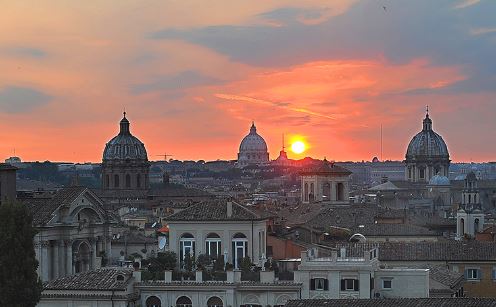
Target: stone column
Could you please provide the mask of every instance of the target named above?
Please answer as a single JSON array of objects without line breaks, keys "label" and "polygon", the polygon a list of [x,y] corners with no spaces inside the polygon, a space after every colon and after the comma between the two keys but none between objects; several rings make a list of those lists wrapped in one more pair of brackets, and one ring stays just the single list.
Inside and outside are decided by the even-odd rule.
[{"label": "stone column", "polygon": [[48,254],[48,250],[50,243],[49,241],[42,241],[41,244],[41,264],[40,262],[42,275],[41,277],[42,281],[48,281],[50,277],[49,275],[50,269],[50,261]]},{"label": "stone column", "polygon": [[112,251],[111,242],[112,236],[110,235],[104,239],[106,240],[105,245],[106,248],[105,253],[107,257],[107,265],[111,265],[112,263]]},{"label": "stone column", "polygon": [[66,266],[66,276],[69,276],[73,274],[73,254],[72,247],[73,241],[71,240],[66,240],[64,241],[66,248],[66,262],[65,260]]},{"label": "stone column", "polygon": [[52,251],[53,251],[52,255],[53,271],[53,278],[55,279],[59,277],[60,276],[59,267],[59,245],[58,241],[54,241],[53,247]]},{"label": "stone column", "polygon": [[96,239],[92,238],[89,238],[89,239],[91,246],[91,251],[90,249],[91,257],[90,270],[96,268],[96,260],[97,254],[96,243]]},{"label": "stone column", "polygon": [[62,277],[67,275],[66,271],[65,246],[65,245],[63,240],[59,240],[55,242],[58,244],[58,267],[59,277]]}]

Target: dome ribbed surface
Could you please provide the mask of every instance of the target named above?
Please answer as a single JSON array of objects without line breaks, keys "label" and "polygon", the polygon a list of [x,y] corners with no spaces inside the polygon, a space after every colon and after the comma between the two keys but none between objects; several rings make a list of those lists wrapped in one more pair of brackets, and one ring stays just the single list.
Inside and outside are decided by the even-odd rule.
[{"label": "dome ribbed surface", "polygon": [[246,152],[262,152],[266,153],[268,151],[267,149],[267,145],[265,141],[256,131],[256,129],[254,125],[253,124],[251,128],[249,134],[245,136],[241,142],[239,149],[239,153]]},{"label": "dome ribbed surface", "polygon": [[449,154],[447,146],[445,142],[441,136],[432,130],[432,121],[427,114],[423,122],[423,130],[414,136],[410,142],[407,150],[406,157],[408,159],[414,159],[418,157],[441,158],[449,158]]},{"label": "dome ribbed surface", "polygon": [[432,177],[429,182],[429,185],[438,185],[436,186],[450,185],[450,181],[446,176],[436,175]]},{"label": "dome ribbed surface", "polygon": [[148,160],[146,150],[144,144],[137,138],[130,133],[129,128],[129,122],[124,115],[124,117],[120,123],[120,133],[109,141],[106,145],[103,155],[103,161],[114,160]]}]

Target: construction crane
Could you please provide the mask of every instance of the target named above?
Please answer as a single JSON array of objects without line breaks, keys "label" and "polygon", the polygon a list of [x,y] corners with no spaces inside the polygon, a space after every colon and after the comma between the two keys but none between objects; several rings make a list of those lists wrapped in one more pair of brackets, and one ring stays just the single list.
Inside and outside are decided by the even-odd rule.
[{"label": "construction crane", "polygon": [[161,155],[157,155],[155,156],[163,157],[164,161],[167,161],[168,156],[169,157],[170,157],[174,156],[166,153],[165,153]]}]

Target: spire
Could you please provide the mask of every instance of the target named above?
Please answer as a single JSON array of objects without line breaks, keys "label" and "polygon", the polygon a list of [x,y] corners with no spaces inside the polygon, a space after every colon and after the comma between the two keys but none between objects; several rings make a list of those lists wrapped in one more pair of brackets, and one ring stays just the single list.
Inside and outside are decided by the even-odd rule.
[{"label": "spire", "polygon": [[130,127],[129,129],[130,124],[127,118],[126,117],[126,113],[124,110],[123,115],[123,117],[121,121],[120,122],[120,134],[130,134]]},{"label": "spire", "polygon": [[284,136],[284,132],[282,135],[282,151],[285,151],[285,145]]},{"label": "spire", "polygon": [[255,134],[256,132],[256,128],[254,122],[255,121],[252,121],[252,125],[250,129],[250,133]]},{"label": "spire", "polygon": [[426,116],[424,120],[423,121],[423,129],[424,131],[428,131],[432,130],[432,121],[429,116],[429,108],[430,107],[426,106]]}]

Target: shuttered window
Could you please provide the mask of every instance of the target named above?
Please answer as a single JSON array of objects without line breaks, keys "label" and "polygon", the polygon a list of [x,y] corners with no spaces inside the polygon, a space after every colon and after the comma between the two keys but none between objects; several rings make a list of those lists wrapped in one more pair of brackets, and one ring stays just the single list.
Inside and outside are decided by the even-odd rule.
[{"label": "shuttered window", "polygon": [[342,279],[341,282],[341,291],[359,291],[359,280],[357,279]]},{"label": "shuttered window", "polygon": [[323,278],[315,278],[310,280],[310,290],[322,291],[326,291],[329,289],[328,280]]}]

